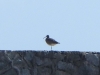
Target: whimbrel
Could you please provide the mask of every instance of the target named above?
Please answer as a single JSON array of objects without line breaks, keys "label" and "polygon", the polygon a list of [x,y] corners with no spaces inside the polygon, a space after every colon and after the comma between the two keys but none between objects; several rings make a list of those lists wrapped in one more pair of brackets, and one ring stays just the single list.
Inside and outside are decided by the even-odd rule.
[{"label": "whimbrel", "polygon": [[43,38],[47,38],[45,40],[47,44],[51,46],[51,50],[52,50],[52,46],[55,46],[57,44],[61,44],[55,40],[51,38],[50,39],[48,34],[46,37]]}]

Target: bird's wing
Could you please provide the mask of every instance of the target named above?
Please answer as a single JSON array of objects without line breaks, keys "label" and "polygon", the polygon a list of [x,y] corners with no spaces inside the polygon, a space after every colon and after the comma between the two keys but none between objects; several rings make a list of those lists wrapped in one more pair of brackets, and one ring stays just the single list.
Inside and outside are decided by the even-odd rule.
[{"label": "bird's wing", "polygon": [[51,38],[48,39],[56,43],[61,44],[55,40]]}]

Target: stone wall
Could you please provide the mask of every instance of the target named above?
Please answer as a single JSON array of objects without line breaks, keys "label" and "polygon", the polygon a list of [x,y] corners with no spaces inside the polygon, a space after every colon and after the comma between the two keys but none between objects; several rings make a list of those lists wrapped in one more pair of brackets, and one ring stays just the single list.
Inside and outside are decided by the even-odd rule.
[{"label": "stone wall", "polygon": [[76,51],[78,52],[72,51],[73,52],[61,51],[62,52],[58,51],[9,51],[1,50],[0,53],[0,75],[100,75],[100,53],[98,52],[99,53],[91,52],[80,52]]}]

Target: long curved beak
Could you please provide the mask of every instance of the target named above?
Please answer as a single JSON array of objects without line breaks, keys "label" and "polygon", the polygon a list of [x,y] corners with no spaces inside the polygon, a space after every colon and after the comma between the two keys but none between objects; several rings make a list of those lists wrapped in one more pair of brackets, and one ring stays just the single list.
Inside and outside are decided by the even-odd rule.
[{"label": "long curved beak", "polygon": [[43,39],[46,38],[45,36]]}]

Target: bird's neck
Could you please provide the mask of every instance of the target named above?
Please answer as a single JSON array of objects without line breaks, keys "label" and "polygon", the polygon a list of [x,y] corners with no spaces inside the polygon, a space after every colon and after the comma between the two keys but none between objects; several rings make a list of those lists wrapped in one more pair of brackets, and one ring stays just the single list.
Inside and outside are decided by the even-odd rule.
[{"label": "bird's neck", "polygon": [[47,39],[49,38],[48,36]]}]

